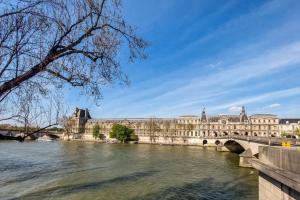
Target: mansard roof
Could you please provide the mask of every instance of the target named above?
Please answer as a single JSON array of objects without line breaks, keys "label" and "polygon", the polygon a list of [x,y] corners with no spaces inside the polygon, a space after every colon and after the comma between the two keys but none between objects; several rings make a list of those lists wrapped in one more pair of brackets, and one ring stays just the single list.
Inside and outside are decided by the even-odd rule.
[{"label": "mansard roof", "polygon": [[255,114],[250,116],[252,118],[277,118],[277,115],[269,114]]},{"label": "mansard roof", "polygon": [[85,118],[85,117],[89,119],[91,119],[90,113],[89,113],[88,109],[82,109],[76,108],[75,112],[74,112],[73,116],[81,118]]},{"label": "mansard roof", "polygon": [[242,106],[242,110],[240,114],[240,122],[244,122],[248,121],[248,117],[246,113],[245,108],[246,107]]},{"label": "mansard roof", "polygon": [[[89,122],[109,122],[113,123],[120,122],[124,122],[128,121],[129,123],[132,122],[142,122],[147,121],[151,119],[157,121],[172,121],[180,119],[189,119],[187,118],[198,119],[202,121],[200,122],[217,122],[220,120],[226,120],[230,122],[244,122],[248,120],[248,116],[247,115],[245,109],[245,107],[242,107],[242,111],[241,111],[240,115],[231,115],[223,114],[216,116],[207,116],[204,108],[201,116],[193,115],[186,115],[180,116],[176,118],[157,118],[153,117],[147,118],[109,118],[95,119],[91,119],[90,113],[89,113],[88,109],[82,109],[76,108],[76,110],[73,115],[73,116],[82,118],[86,118],[89,119]],[[251,116],[249,116],[249,118],[277,118],[277,116],[276,115],[268,114],[255,114]],[[282,118],[281,123],[286,123],[287,120],[291,123],[298,123],[299,119],[288,119],[284,122]]]},{"label": "mansard roof", "polygon": [[240,119],[239,115],[221,115],[219,116],[223,119],[225,119],[231,122],[239,122],[240,120]]},{"label": "mansard roof", "polygon": [[120,122],[124,122],[128,121],[129,122],[143,122],[151,120],[158,121],[173,121],[176,119],[174,118],[103,118],[99,119],[90,119],[89,122],[95,122],[93,123],[100,122],[109,122],[113,123]]},{"label": "mansard roof", "polygon": [[238,116],[234,116],[236,117],[228,117],[228,121],[233,122],[240,122],[240,117]]},{"label": "mansard roof", "polygon": [[285,119],[281,119],[279,120],[279,124],[285,124],[296,123],[300,123],[300,118],[289,118]]},{"label": "mansard roof", "polygon": [[221,117],[219,116],[212,116],[208,118],[210,122],[218,122],[219,121]]},{"label": "mansard roof", "polygon": [[193,115],[181,115],[183,116],[179,116],[179,118],[199,118],[199,116]]},{"label": "mansard roof", "polygon": [[201,118],[201,122],[206,122],[207,120],[207,116],[205,110],[205,109],[204,107],[202,113]]}]

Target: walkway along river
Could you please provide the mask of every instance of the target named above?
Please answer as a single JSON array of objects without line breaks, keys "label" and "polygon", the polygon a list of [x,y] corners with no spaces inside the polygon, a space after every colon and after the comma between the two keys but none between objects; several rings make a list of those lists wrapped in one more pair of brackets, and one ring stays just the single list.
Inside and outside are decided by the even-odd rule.
[{"label": "walkway along river", "polygon": [[238,167],[239,159],[238,155],[227,152],[217,152],[213,149],[191,146],[169,146],[141,144],[137,145],[103,144],[98,143],[68,142],[58,141],[60,142],[0,142],[0,199],[14,199],[18,198],[31,200],[38,199],[105,199],[109,200],[120,199],[147,199],[176,199],[226,199],[230,200],[239,199],[251,200],[258,199],[258,173],[253,169]]}]

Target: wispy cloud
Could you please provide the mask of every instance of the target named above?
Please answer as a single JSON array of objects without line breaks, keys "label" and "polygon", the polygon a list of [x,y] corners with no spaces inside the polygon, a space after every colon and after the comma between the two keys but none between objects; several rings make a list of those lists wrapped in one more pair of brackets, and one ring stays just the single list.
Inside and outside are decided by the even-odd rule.
[{"label": "wispy cloud", "polygon": [[253,103],[263,102],[271,100],[283,98],[297,96],[295,95],[300,95],[300,87],[297,87],[293,88],[282,90],[275,91],[258,95],[251,96],[245,97],[244,98],[237,101],[233,101],[227,104],[223,104],[216,106],[213,107],[212,110],[220,110],[229,108],[233,107],[237,105],[245,105]]},{"label": "wispy cloud", "polygon": [[[300,3],[291,7],[291,1],[283,1],[275,0],[262,3],[244,13],[228,16],[223,23],[210,27],[205,31],[197,30],[202,28],[201,23],[210,26],[210,18],[217,18],[230,9],[240,9],[233,4],[217,8],[212,17],[206,17],[200,22],[195,21],[193,25],[184,27],[184,22],[193,21],[187,13],[184,20],[179,22],[182,27],[182,31],[176,32],[175,36],[166,30],[149,33],[154,40],[153,45],[160,44],[163,37],[168,38],[162,42],[162,48],[169,48],[166,54],[152,52],[150,63],[154,65],[140,64],[139,81],[133,80],[130,88],[107,91],[102,107],[96,111],[96,116],[118,116],[122,117],[137,116],[172,116],[180,114],[190,114],[199,113],[204,105],[211,113],[226,112],[238,112],[242,105],[249,106],[253,112],[268,106],[269,110],[275,110],[282,113],[285,105],[282,101],[289,101],[290,97],[300,100],[300,83],[296,79],[296,73],[300,73],[300,37],[294,33],[300,30],[300,26],[295,20],[300,15],[296,10],[300,7]],[[192,41],[188,40],[190,35],[196,35],[199,31],[199,37]],[[293,79],[285,80],[280,76],[286,76],[288,73]],[[176,37],[181,38],[184,42],[177,44]],[[154,23],[164,23],[169,20],[165,18],[162,22],[158,20]],[[287,8],[291,8],[289,13],[281,12]],[[171,20],[165,27],[169,27],[175,21]],[[156,73],[148,73],[148,67]],[[273,18],[279,14],[278,19]],[[159,24],[160,28],[165,24]]]},{"label": "wispy cloud", "polygon": [[274,103],[269,105],[268,104],[267,108],[276,108],[281,106],[282,105],[278,103]]}]

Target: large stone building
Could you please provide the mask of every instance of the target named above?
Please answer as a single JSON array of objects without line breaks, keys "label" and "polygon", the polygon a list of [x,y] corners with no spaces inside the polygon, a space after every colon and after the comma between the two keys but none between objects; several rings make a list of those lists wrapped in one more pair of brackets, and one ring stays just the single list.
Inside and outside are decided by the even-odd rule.
[{"label": "large stone building", "polygon": [[175,143],[197,143],[197,138],[210,137],[215,137],[237,135],[259,136],[268,137],[276,137],[280,136],[279,131],[279,120],[276,115],[264,114],[259,114],[248,116],[243,106],[241,113],[238,115],[226,115],[210,116],[206,114],[204,109],[201,116],[182,116],[175,118],[122,118],[100,119],[92,119],[87,109],[83,110],[77,108],[72,118],[74,126],[72,129],[78,139],[79,138],[89,140],[93,140],[93,127],[99,125],[101,134],[103,134],[105,138],[109,138],[109,133],[113,125],[117,123],[125,125],[133,129],[139,137],[140,142]]},{"label": "large stone building", "polygon": [[279,124],[279,132],[285,135],[290,136],[295,136],[297,132],[299,135],[300,125],[300,119],[298,118],[290,118],[288,119],[280,119]]}]

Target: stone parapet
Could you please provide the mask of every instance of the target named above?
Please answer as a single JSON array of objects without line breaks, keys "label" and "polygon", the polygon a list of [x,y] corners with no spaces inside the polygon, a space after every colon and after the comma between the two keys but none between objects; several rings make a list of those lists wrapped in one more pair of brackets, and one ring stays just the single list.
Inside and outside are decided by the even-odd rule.
[{"label": "stone parapet", "polygon": [[272,147],[263,146],[259,147],[259,161],[268,165],[271,166],[285,170],[293,173],[300,174],[300,147],[285,148],[281,147]]},{"label": "stone parapet", "polygon": [[259,149],[259,159],[252,159],[252,166],[259,171],[259,193],[260,199],[266,200],[271,199],[300,199],[300,149],[295,147],[296,148],[271,147],[267,146],[260,146]]}]

